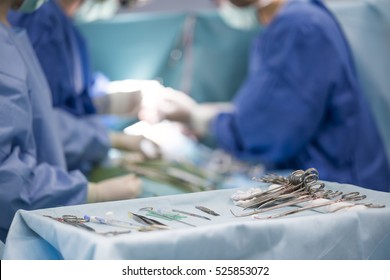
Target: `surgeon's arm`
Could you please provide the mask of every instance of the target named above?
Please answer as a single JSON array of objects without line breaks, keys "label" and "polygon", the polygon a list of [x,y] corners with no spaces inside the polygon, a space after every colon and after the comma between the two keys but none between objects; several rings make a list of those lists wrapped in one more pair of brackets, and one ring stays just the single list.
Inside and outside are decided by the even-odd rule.
[{"label": "surgeon's arm", "polygon": [[[53,162],[40,161],[37,157],[37,151],[51,150],[35,141],[47,133],[51,135],[52,131],[36,131],[33,127],[33,109],[29,101],[25,85],[21,80],[14,78],[8,74],[4,75],[0,71],[0,185],[0,238],[4,240],[16,210],[22,209],[31,210],[52,207],[85,203],[88,197],[88,202],[93,202],[131,198],[136,196],[140,191],[140,180],[132,175],[111,179],[95,184],[89,184],[84,176],[78,171],[68,172],[62,162],[61,157],[63,153],[59,144],[58,159],[53,158]],[[51,144],[56,146],[56,142]]]},{"label": "surgeon's arm", "polygon": [[224,102],[216,102],[210,103],[199,104],[192,109],[190,113],[189,126],[195,134],[199,137],[211,136],[211,125],[212,121],[216,118],[216,116],[222,113],[230,112],[234,112],[234,106],[232,103]]},{"label": "surgeon's arm", "polygon": [[65,155],[68,168],[69,170],[77,169],[88,170],[91,166],[104,160],[111,145],[108,132],[97,116],[92,115],[81,117],[76,117],[69,113],[59,108],[54,108],[55,113],[58,126],[58,132],[63,145]]},{"label": "surgeon's arm", "polygon": [[[82,203],[86,201],[87,191],[87,182],[84,176],[79,172],[73,172],[69,173],[62,167],[43,162],[38,162],[35,147],[41,144],[36,142],[35,133],[46,133],[33,131],[32,123],[33,119],[32,112],[25,86],[22,81],[0,72],[0,178],[0,230],[1,238],[4,238],[12,220],[14,213],[19,209],[35,209]],[[38,147],[43,151],[46,147]]]}]

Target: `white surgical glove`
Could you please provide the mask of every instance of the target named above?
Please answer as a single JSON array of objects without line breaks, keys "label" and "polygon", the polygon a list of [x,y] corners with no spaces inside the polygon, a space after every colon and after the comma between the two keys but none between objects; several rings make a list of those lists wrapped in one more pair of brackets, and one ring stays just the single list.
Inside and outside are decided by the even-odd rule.
[{"label": "white surgical glove", "polygon": [[164,90],[160,90],[160,94],[156,96],[154,106],[144,106],[140,111],[139,118],[153,123],[162,120],[168,120],[182,123],[188,126],[191,131],[196,135],[200,137],[205,136],[208,132],[209,123],[218,113],[225,111],[231,111],[233,108],[232,104],[228,103],[207,103],[199,104],[193,99],[185,93],[169,88],[165,88]]},{"label": "white surgical glove", "polygon": [[157,109],[161,119],[165,119],[178,122],[181,122],[185,124],[189,124],[191,117],[191,113],[194,108],[198,106],[197,102],[185,93],[175,90],[171,88],[166,88],[165,92],[164,92],[162,97],[159,101],[158,107]]},{"label": "white surgical glove", "polygon": [[163,120],[167,120],[185,123],[187,123],[189,120],[190,113],[193,107],[197,105],[196,101],[184,93],[179,91],[174,90],[171,88],[165,88],[161,87],[153,92],[145,93],[141,108],[139,114],[139,118],[150,123],[154,124],[159,122]]},{"label": "white surgical glove", "polygon": [[88,189],[87,202],[90,203],[110,201],[121,200],[136,198],[141,192],[141,188],[142,182],[139,178],[132,174],[128,174],[130,175],[126,175],[105,180],[98,183],[88,183]]}]

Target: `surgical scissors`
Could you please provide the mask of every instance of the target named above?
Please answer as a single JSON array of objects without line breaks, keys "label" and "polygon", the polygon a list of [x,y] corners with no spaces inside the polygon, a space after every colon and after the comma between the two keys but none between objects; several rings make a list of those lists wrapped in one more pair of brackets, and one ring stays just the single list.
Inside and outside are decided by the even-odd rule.
[{"label": "surgical scissors", "polygon": [[66,214],[68,215],[62,215],[62,217],[55,217],[47,215],[44,215],[44,217],[47,217],[60,222],[66,224],[74,226],[78,228],[81,228],[99,235],[106,236],[114,236],[122,234],[126,234],[131,232],[130,230],[124,231],[116,231],[102,232],[98,232],[93,228],[85,224],[85,222],[89,222],[86,219],[77,217],[78,216]]},{"label": "surgical scissors", "polygon": [[[312,205],[293,210],[265,217],[254,216],[254,218],[259,219],[268,219],[282,217],[301,212],[330,205],[341,202],[357,201],[362,200],[366,198],[366,195],[362,195],[361,196],[359,192],[350,192],[352,193],[343,194],[339,199],[315,205]],[[381,208],[385,206],[383,205],[378,205],[370,203],[368,203],[363,205],[369,208]]]},{"label": "surgical scissors", "polygon": [[62,215],[62,217],[54,217],[46,215],[44,215],[44,216],[55,220],[60,222],[74,226],[80,228],[82,228],[88,231],[92,232],[96,232],[96,230],[95,229],[84,224],[86,221],[85,219],[77,217],[78,216],[72,215]]}]

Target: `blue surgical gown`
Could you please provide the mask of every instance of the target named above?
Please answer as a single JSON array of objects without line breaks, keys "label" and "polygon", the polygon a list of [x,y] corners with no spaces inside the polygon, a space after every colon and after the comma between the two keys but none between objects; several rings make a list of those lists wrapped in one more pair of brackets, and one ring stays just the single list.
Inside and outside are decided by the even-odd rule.
[{"label": "blue surgical gown", "polygon": [[[81,35],[70,20],[58,5],[57,1],[48,1],[33,13],[27,13],[10,12],[8,16],[9,21],[15,26],[25,28],[46,76],[51,90],[53,106],[66,112],[60,117],[58,126],[62,127],[61,134],[67,165],[70,170],[80,169],[86,172],[95,164],[102,161],[111,145],[108,136],[108,132],[95,112],[91,97],[93,87],[86,45]],[[72,116],[78,116],[78,122],[71,122]]]},{"label": "blue surgical gown", "polygon": [[354,184],[364,187],[389,192],[390,181],[389,168],[384,147],[368,104],[362,93],[350,50],[342,31],[335,19],[320,1],[288,1],[267,28],[255,38],[251,51],[248,75],[234,100],[235,111],[218,115],[210,126],[219,146],[230,152],[239,158],[254,162],[261,162],[271,169],[306,169],[312,167],[319,169],[320,179]]},{"label": "blue surgical gown", "polygon": [[59,135],[61,128],[55,120],[56,116],[51,104],[51,95],[46,80],[25,32],[21,30],[16,31],[0,24],[0,163],[0,239],[4,241],[14,215],[18,209],[34,209],[84,203],[86,201],[87,185],[87,180],[79,171],[67,172],[62,144]]}]

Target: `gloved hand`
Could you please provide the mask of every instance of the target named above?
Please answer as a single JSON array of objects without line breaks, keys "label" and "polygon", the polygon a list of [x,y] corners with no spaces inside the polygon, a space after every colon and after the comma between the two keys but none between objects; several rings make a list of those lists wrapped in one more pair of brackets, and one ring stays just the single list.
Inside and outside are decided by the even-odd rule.
[{"label": "gloved hand", "polygon": [[141,189],[142,182],[139,178],[132,174],[105,180],[98,183],[89,183],[88,186],[87,202],[90,203],[109,201],[129,199],[135,198],[141,193]]},{"label": "gloved hand", "polygon": [[159,102],[158,107],[158,113],[161,119],[165,119],[173,121],[181,122],[185,124],[189,124],[191,120],[191,112],[199,105],[196,101],[186,94],[182,92],[175,90],[171,88],[166,88],[163,96]]},{"label": "gloved hand", "polygon": [[113,147],[119,149],[141,153],[146,159],[156,159],[161,157],[161,151],[160,147],[156,143],[141,135],[129,135],[122,133],[111,132],[110,135],[111,142]]},{"label": "gloved hand", "polygon": [[162,95],[157,97],[158,101],[152,106],[146,107],[144,106],[140,111],[139,118],[153,123],[154,122],[164,120],[164,119],[172,121],[180,122],[188,126],[189,129],[196,135],[200,137],[208,133],[208,127],[211,120],[220,112],[233,110],[232,104],[228,103],[207,103],[199,104],[189,96],[184,93],[167,87],[162,93]]},{"label": "gloved hand", "polygon": [[171,88],[162,88],[156,92],[152,95],[148,94],[147,98],[144,98],[145,102],[142,103],[142,107],[139,112],[139,119],[145,120],[150,123],[157,123],[163,120],[169,120],[189,124],[191,111],[197,105],[196,101],[183,92],[177,91]]}]

